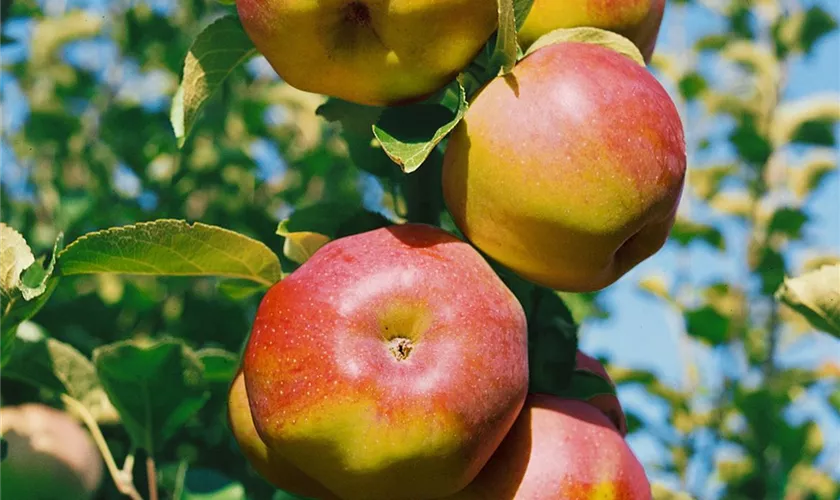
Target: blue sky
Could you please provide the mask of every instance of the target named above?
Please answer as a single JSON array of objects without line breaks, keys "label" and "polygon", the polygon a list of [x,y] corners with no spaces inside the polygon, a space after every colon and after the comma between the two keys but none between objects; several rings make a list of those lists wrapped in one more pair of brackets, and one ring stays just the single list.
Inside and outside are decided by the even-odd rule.
[{"label": "blue sky", "polygon": [[[682,315],[652,297],[639,293],[636,285],[640,279],[655,275],[671,279],[677,266],[682,266],[692,282],[699,286],[718,280],[743,282],[745,275],[745,230],[736,223],[728,222],[722,228],[730,247],[723,255],[699,246],[690,248],[687,256],[670,245],[629,273],[605,293],[604,299],[613,315],[609,321],[585,323],[582,330],[582,347],[590,353],[610,358],[617,365],[650,370],[671,386],[685,389],[687,382],[687,365],[697,361],[703,389],[713,391],[720,386],[723,369],[736,374],[740,367],[725,355],[691,341],[685,336]],[[94,70],[109,81],[125,99],[137,98],[150,108],[166,108],[169,104],[173,82],[163,74],[143,71],[129,60],[120,62],[119,53],[106,37],[70,44],[64,50],[65,57],[75,65]],[[805,259],[816,254],[840,254],[840,180],[835,172],[804,206],[812,219],[806,244],[796,245],[790,254],[795,272]],[[790,81],[785,98],[794,99],[840,91],[840,36],[836,32],[821,41],[811,58],[794,60],[789,69]],[[19,129],[26,117],[27,105],[15,82],[5,72],[0,76],[4,132],[2,147],[3,182],[19,195],[26,195],[26,169],[11,154],[5,134]],[[668,8],[657,50],[664,54],[679,54],[680,47],[701,35],[721,30],[720,20],[704,9],[691,7],[681,14],[679,9]],[[783,347],[780,362],[785,366],[813,366],[825,361],[840,359],[840,342],[815,332]],[[827,435],[840,435],[840,423],[825,406],[818,390],[808,394],[791,414],[792,419],[816,417]],[[629,388],[621,392],[622,401],[656,427],[664,424],[665,410],[640,390]],[[254,142],[251,152],[265,178],[283,173],[283,158],[269,140]],[[49,14],[60,14],[64,9],[79,7],[100,11],[135,2],[111,0],[40,0]],[[9,33],[24,42],[1,50],[4,64],[27,55],[31,23],[13,20],[9,25]],[[628,440],[646,464],[661,463],[664,449],[647,433],[639,433]],[[154,204],[154,194],[146,191],[127,169],[118,169],[115,178],[118,188],[130,195],[142,195],[150,206]],[[833,446],[822,457],[824,466],[840,479],[840,446]],[[718,216],[685,200],[684,207],[699,221],[718,222]],[[801,1],[804,6],[817,4],[840,19],[840,0]],[[731,157],[732,153],[721,140],[710,153],[716,160]],[[175,0],[146,1],[161,12],[170,12]],[[375,183],[366,182],[366,202],[375,202],[378,194]],[[685,118],[689,142],[695,130],[689,116]],[[709,472],[697,469],[694,480],[702,481]],[[266,69],[257,62],[250,66],[255,72]],[[703,68],[715,71],[708,61],[702,61]],[[695,158],[701,163],[712,158],[699,155]],[[717,129],[725,132],[725,123],[719,123]]]}]

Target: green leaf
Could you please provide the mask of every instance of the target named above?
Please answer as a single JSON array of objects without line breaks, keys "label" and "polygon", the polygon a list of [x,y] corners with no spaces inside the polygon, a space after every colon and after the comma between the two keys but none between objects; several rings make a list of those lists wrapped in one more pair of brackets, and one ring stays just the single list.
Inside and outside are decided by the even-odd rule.
[{"label": "green leaf", "polygon": [[801,48],[806,54],[811,52],[814,45],[825,36],[837,29],[838,25],[837,20],[828,12],[819,6],[812,6],[806,11],[804,21],[799,36],[799,44]]},{"label": "green leaf", "polygon": [[[454,82],[442,93],[442,97],[411,105],[386,108],[373,128],[374,135],[387,155],[408,174],[420,167],[439,142],[454,129],[464,116],[467,106],[465,90],[458,82]],[[446,92],[457,92],[458,99],[454,110],[444,105]]]},{"label": "green leaf", "polygon": [[769,134],[772,142],[776,147],[793,142],[832,146],[835,142],[832,126],[840,120],[840,96],[833,94],[826,95],[814,95],[794,101],[784,103],[778,107]]},{"label": "green leaf", "polygon": [[694,47],[698,52],[703,52],[712,51],[717,52],[723,50],[729,42],[730,42],[734,39],[733,35],[729,33],[723,34],[714,34],[701,37],[695,42]]},{"label": "green leaf", "polygon": [[262,284],[244,280],[227,279],[219,282],[218,287],[219,291],[226,297],[235,301],[245,300],[258,294],[263,293],[267,290],[266,286]]},{"label": "green leaf", "polygon": [[506,74],[510,73],[516,63],[518,50],[517,38],[516,34],[517,28],[514,0],[497,0],[498,6],[498,16],[499,20],[494,51],[491,60],[491,64],[500,66],[501,74]]},{"label": "green leaf", "polygon": [[115,416],[113,408],[100,382],[93,365],[89,359],[70,345],[51,338],[39,336],[35,338],[26,338],[18,337],[15,355],[3,370],[3,377],[19,380],[39,388],[45,389],[58,394],[66,394],[84,405],[98,421],[113,421]]},{"label": "green leaf", "polygon": [[600,395],[607,395],[616,396],[616,389],[606,380],[597,374],[583,370],[574,370],[568,384],[565,388],[555,388],[549,393],[561,398],[568,399],[573,399],[585,401]]},{"label": "green leaf", "polygon": [[49,280],[52,276],[56,264],[57,256],[63,245],[63,233],[60,233],[56,238],[48,266],[44,269],[43,262],[41,258],[23,272],[18,287],[25,301],[30,301],[42,295],[46,292]]},{"label": "green leaf", "polygon": [[840,339],[840,264],[824,266],[795,278],[786,278],[783,284],[777,292],[776,297],[780,302],[790,307],[805,317],[814,328],[828,333]]},{"label": "green leaf", "polygon": [[282,277],[279,259],[266,245],[241,234],[218,227],[197,223],[191,225],[183,221],[173,220],[159,220],[105,230],[85,235],[68,246],[59,256],[59,272],[63,275],[106,273],[169,276],[216,276],[249,280],[270,287]]},{"label": "green leaf", "polygon": [[197,351],[196,353],[203,366],[203,370],[204,380],[211,383],[222,383],[229,384],[233,379],[238,369],[239,363],[239,357],[233,353],[220,348],[204,348]]},{"label": "green leaf", "polygon": [[723,315],[715,309],[709,306],[702,306],[704,307],[685,312],[686,327],[688,334],[713,346],[719,345],[727,341],[731,323],[731,319]]},{"label": "green leaf", "polygon": [[623,36],[609,31],[590,27],[579,27],[577,28],[565,28],[552,31],[540,37],[529,47],[524,56],[525,57],[539,49],[549,45],[566,42],[589,43],[600,45],[615,51],[630,58],[642,66],[646,66],[643,56],[636,45]]},{"label": "green leaf", "polygon": [[689,72],[681,77],[678,83],[678,87],[681,94],[687,101],[691,101],[695,99],[703,93],[708,88],[708,84],[705,78],[700,74],[696,72]]},{"label": "green leaf", "polygon": [[196,468],[188,470],[185,481],[183,495],[180,500],[247,500],[246,492],[243,485],[216,471]]},{"label": "green leaf", "polygon": [[678,218],[673,227],[670,234],[670,238],[681,246],[686,247],[696,241],[702,242],[707,244],[713,248],[720,250],[725,250],[725,242],[722,233],[716,228],[712,226],[692,221],[686,219]]},{"label": "green leaf", "polygon": [[514,14],[516,30],[519,31],[524,24],[527,17],[530,12],[534,2],[534,0],[514,0]]},{"label": "green leaf", "polygon": [[775,211],[768,225],[768,231],[772,234],[782,234],[790,238],[799,239],[802,235],[802,230],[809,219],[807,215],[800,209],[788,207],[784,207]]},{"label": "green leaf", "polygon": [[164,339],[156,341],[142,340],[121,341],[97,348],[93,354],[93,361],[102,384],[110,399],[117,410],[134,445],[145,450],[152,455],[188,421],[205,403],[209,397],[203,375],[203,364],[199,356],[181,341],[172,339]]},{"label": "green leaf", "polygon": [[385,152],[373,132],[373,128],[385,108],[369,106],[353,103],[335,98],[329,98],[326,102],[317,108],[316,113],[328,121],[340,124],[342,137],[346,142],[350,159],[357,168],[381,177],[392,178],[400,172]]},{"label": "green leaf", "polygon": [[196,38],[185,59],[182,82],[174,98],[170,114],[170,120],[178,142],[179,148],[183,146],[193,127],[202,108],[206,103],[222,85],[226,78],[240,65],[257,52],[252,42],[243,29],[237,17],[232,15],[220,18],[204,29]]},{"label": "green leaf", "polygon": [[765,165],[773,151],[773,147],[771,143],[757,128],[755,116],[751,115],[743,115],[738,119],[738,123],[729,136],[729,140],[735,148],[739,156],[752,165],[759,166]]},{"label": "green leaf", "polygon": [[761,279],[761,292],[764,294],[772,294],[784,283],[786,272],[786,263],[784,255],[778,251],[766,246],[758,250],[753,270],[756,271]]},{"label": "green leaf", "polygon": [[737,165],[731,164],[724,164],[722,165],[713,165],[700,168],[694,168],[689,173],[689,185],[696,195],[700,198],[707,201],[714,197],[720,190],[724,181],[738,171]]},{"label": "green leaf", "polygon": [[311,500],[307,498],[300,496],[281,490],[277,490],[273,495],[272,500]]},{"label": "green leaf", "polygon": [[529,392],[536,392],[548,394],[559,394],[568,387],[575,369],[577,349],[577,327],[568,308],[560,297],[554,291],[535,286],[530,295],[531,306],[528,318],[529,352]]}]

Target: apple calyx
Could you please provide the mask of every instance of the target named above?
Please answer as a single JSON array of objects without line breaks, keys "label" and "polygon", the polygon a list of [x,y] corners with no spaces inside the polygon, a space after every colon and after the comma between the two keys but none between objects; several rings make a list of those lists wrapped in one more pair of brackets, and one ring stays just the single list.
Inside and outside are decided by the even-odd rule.
[{"label": "apple calyx", "polygon": [[414,344],[410,339],[402,337],[395,337],[388,342],[388,349],[397,361],[403,361],[407,359],[414,348]]},{"label": "apple calyx", "polygon": [[525,58],[534,52],[547,46],[562,43],[588,43],[602,46],[615,51],[630,58],[643,67],[647,66],[643,56],[638,47],[630,40],[624,36],[611,31],[592,27],[579,27],[575,28],[563,28],[554,30],[540,37],[529,47],[520,60]]},{"label": "apple calyx", "polygon": [[345,16],[345,20],[353,24],[361,26],[368,26],[371,21],[371,17],[369,9],[363,2],[355,1],[350,3],[344,8]]}]

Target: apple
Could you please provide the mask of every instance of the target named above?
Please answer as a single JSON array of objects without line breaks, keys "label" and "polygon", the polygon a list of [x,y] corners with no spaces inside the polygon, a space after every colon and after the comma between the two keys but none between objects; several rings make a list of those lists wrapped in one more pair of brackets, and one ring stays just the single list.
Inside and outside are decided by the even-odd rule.
[{"label": "apple", "polygon": [[555,500],[559,499],[578,500],[614,499],[647,500],[651,498],[650,485],[640,462],[606,416],[594,407],[582,401],[562,399],[551,395],[529,394],[522,412],[509,433],[478,477],[465,489],[445,500]]},{"label": "apple", "polygon": [[667,92],[643,66],[607,47],[591,43],[563,42],[542,47],[520,61],[509,76],[496,78],[479,90],[464,118],[450,136],[444,158],[443,189],[445,202],[461,232],[481,251],[523,277],[548,288],[574,292],[597,291],[609,285],[662,247],[673,225],[685,178],[686,156],[684,133],[680,117]]},{"label": "apple", "polygon": [[[627,435],[627,422],[623,409],[616,395],[609,394],[599,394],[586,400],[586,402],[600,410],[608,416],[622,436]],[[596,359],[578,350],[576,356],[576,364],[575,369],[578,371],[584,371],[595,375],[605,380],[615,389],[615,384],[602,364]]]},{"label": "apple", "polygon": [[7,499],[63,500],[68,499],[81,500],[92,499],[98,490],[103,476],[103,467],[101,455],[86,429],[76,420],[67,413],[41,404],[25,404],[20,406],[8,406],[0,409],[0,431],[8,444],[8,455],[0,464],[0,497]]},{"label": "apple", "polygon": [[475,57],[495,30],[498,23],[497,3],[490,0],[338,0],[324,1],[236,0],[237,9],[244,29],[258,50],[285,81],[300,90],[324,94],[367,105],[391,105],[421,99],[444,87]]},{"label": "apple", "polygon": [[664,13],[666,0],[613,0],[609,1],[599,0],[534,0],[532,7],[518,35],[519,42],[525,50],[540,37],[556,29],[582,27],[593,27],[615,32],[624,36],[633,42],[643,54],[645,61],[649,62],[653,54]]},{"label": "apple", "polygon": [[319,249],[307,262],[269,290],[259,306],[243,359],[244,378],[256,431],[271,451],[278,454],[343,499],[387,500],[440,498],[464,488],[480,471],[516,419],[528,390],[527,330],[524,312],[517,299],[474,248],[439,228],[416,223],[382,228],[334,240]]},{"label": "apple", "polygon": [[337,498],[319,483],[305,474],[296,467],[276,453],[272,452],[259,437],[253,422],[243,374],[241,368],[232,382],[228,395],[228,422],[231,430],[244,456],[261,476],[276,487],[293,494],[309,498],[316,498],[321,500]]}]

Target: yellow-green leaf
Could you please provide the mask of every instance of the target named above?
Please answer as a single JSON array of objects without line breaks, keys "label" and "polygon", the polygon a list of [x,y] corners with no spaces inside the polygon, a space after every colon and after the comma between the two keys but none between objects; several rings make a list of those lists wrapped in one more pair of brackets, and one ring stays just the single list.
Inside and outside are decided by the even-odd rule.
[{"label": "yellow-green leaf", "polygon": [[632,59],[642,66],[646,66],[642,55],[638,48],[628,39],[613,32],[591,27],[578,27],[580,28],[560,29],[549,32],[538,39],[528,48],[525,57],[537,50],[546,46],[559,43],[570,42],[588,43],[597,44],[616,51]]},{"label": "yellow-green leaf", "polygon": [[794,278],[787,278],[776,294],[777,299],[803,315],[813,327],[840,338],[840,263],[823,267]]}]

